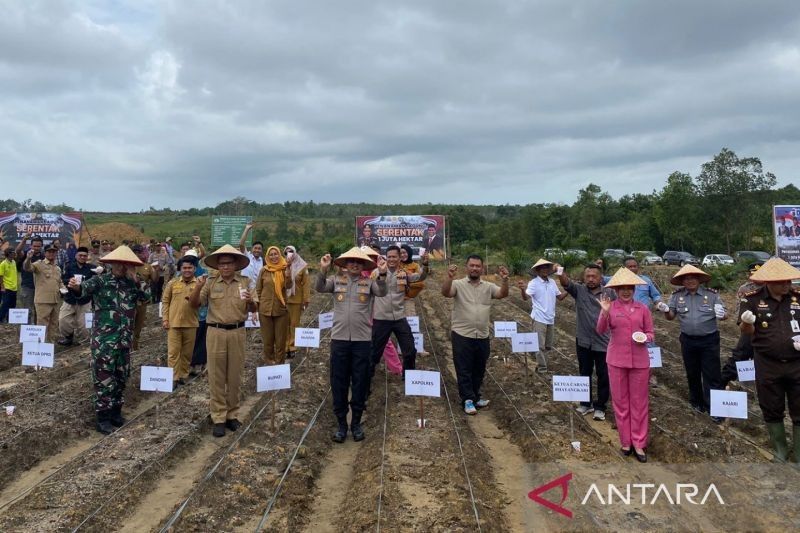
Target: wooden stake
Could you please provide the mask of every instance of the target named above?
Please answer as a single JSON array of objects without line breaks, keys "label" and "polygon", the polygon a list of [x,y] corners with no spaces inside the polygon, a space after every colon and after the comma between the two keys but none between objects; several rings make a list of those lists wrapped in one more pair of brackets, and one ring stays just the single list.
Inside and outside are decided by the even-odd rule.
[{"label": "wooden stake", "polygon": [[425,425],[424,413],[423,398],[422,396],[419,397],[420,419],[420,429],[423,429]]},{"label": "wooden stake", "polygon": [[274,432],[276,428],[275,423],[276,408],[277,398],[277,392],[276,390],[273,394],[272,406],[271,417],[271,428]]}]

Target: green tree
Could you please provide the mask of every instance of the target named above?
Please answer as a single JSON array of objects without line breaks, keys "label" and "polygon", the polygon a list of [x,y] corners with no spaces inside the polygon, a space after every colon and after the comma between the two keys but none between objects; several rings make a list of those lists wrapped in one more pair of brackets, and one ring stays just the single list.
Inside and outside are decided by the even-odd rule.
[{"label": "green tree", "polygon": [[689,174],[674,172],[667,178],[667,184],[657,196],[654,208],[654,216],[657,225],[664,238],[665,247],[684,250],[691,244],[698,217],[697,192],[692,178]]}]

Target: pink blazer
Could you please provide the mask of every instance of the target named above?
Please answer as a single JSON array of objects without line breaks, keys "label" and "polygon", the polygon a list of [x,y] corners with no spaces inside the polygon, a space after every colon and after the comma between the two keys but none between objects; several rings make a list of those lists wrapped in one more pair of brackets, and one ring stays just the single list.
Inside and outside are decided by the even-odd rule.
[{"label": "pink blazer", "polygon": [[647,343],[654,342],[654,332],[651,313],[645,305],[636,301],[624,303],[618,299],[613,301],[608,315],[600,313],[595,331],[601,334],[611,331],[606,360],[607,364],[622,368],[649,368],[649,356],[646,344],[636,343],[632,338],[632,334],[637,331],[644,332],[647,336]]}]

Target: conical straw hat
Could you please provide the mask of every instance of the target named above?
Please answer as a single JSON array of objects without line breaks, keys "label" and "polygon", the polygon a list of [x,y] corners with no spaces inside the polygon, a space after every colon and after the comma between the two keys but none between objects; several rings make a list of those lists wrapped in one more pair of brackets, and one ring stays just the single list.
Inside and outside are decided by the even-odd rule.
[{"label": "conical straw hat", "polygon": [[374,261],[364,252],[358,247],[354,247],[342,254],[334,260],[334,264],[340,267],[345,267],[346,261],[349,259],[356,259],[362,261],[368,269],[376,268],[377,263]]},{"label": "conical straw hat", "polygon": [[124,245],[121,245],[100,259],[101,262],[108,263],[119,263],[140,266],[144,264],[129,247]]},{"label": "conical straw hat", "polygon": [[683,267],[672,277],[671,282],[672,285],[681,286],[682,282],[681,277],[688,275],[694,275],[699,278],[701,283],[708,282],[711,278],[711,276],[700,269],[692,265],[688,264]]},{"label": "conical straw hat", "polygon": [[543,258],[541,258],[531,267],[531,271],[532,271],[541,266],[550,265],[552,266],[554,263]]},{"label": "conical straw hat", "polygon": [[237,249],[229,244],[226,244],[204,258],[206,265],[213,269],[218,270],[218,262],[221,256],[226,255],[230,255],[234,257],[236,262],[236,270],[239,271],[249,266],[250,260],[247,256],[243,254]]},{"label": "conical straw hat", "polygon": [[605,285],[605,287],[612,288],[616,287],[640,285],[645,285],[648,283],[637,275],[625,267],[621,267],[617,271]]},{"label": "conical straw hat", "polygon": [[790,281],[796,279],[800,279],[800,271],[784,260],[776,257],[773,257],[767,261],[754,273],[748,278],[752,281],[761,282]]},{"label": "conical straw hat", "polygon": [[377,251],[368,246],[361,246],[360,249],[361,251],[371,258],[373,258],[373,261],[377,261],[377,260],[380,255]]}]

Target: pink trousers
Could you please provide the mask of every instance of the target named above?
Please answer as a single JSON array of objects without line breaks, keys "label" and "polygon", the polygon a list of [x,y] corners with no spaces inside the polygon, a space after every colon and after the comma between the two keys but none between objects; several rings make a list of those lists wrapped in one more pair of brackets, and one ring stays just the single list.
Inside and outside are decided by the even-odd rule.
[{"label": "pink trousers", "polygon": [[649,382],[650,368],[622,368],[608,364],[608,371],[612,400],[616,422],[622,447],[630,447],[645,448],[648,442],[649,422]]},{"label": "pink trousers", "polygon": [[383,353],[384,360],[388,371],[396,375],[402,374],[403,368],[402,362],[401,362],[396,348],[390,338],[387,343]]}]

